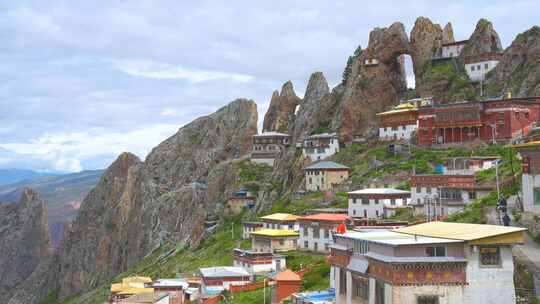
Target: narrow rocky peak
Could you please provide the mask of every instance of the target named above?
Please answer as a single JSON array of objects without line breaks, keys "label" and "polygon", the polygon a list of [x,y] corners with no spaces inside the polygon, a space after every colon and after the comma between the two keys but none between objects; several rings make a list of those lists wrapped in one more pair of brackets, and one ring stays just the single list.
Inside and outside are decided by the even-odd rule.
[{"label": "narrow rocky peak", "polygon": [[409,49],[409,40],[406,33],[404,25],[400,22],[396,22],[387,28],[376,28],[370,32],[367,51],[371,56],[376,55],[381,62],[390,63],[396,60],[396,57],[402,54],[408,53]]},{"label": "narrow rocky peak", "polygon": [[294,124],[294,116],[296,108],[301,102],[301,99],[295,93],[293,85],[291,81],[287,81],[281,88],[281,92],[275,91],[273,92],[268,110],[265,115],[263,123],[263,131],[272,131],[289,132],[289,128]]},{"label": "narrow rocky peak", "polygon": [[442,42],[444,38],[444,34],[443,31],[439,25],[434,23],[430,19],[423,17],[418,17],[410,34],[410,53],[413,64],[417,90],[422,95],[430,96],[429,88],[425,87],[424,75],[431,62],[431,59],[440,52]]},{"label": "narrow rocky peak", "polygon": [[448,22],[445,26],[443,30],[442,44],[443,43],[451,43],[455,42],[453,28],[451,22]]},{"label": "narrow rocky peak", "polygon": [[0,205],[0,303],[7,303],[15,289],[27,279],[38,266],[42,262],[48,259],[52,255],[53,250],[48,227],[47,216],[48,216],[46,203],[39,197],[38,193],[29,188],[25,188],[18,204]]},{"label": "narrow rocky peak", "polygon": [[518,34],[510,46],[505,50],[501,60],[487,80],[488,85],[487,88],[489,94],[493,96],[498,96],[511,91],[513,97],[540,96],[540,80],[537,75],[540,75],[540,26],[535,26],[524,32]]},{"label": "narrow rocky peak", "polygon": [[502,51],[502,47],[498,33],[495,30],[492,23],[485,19],[480,19],[477,24],[475,29],[473,33],[470,37],[468,42],[465,46],[460,56],[473,56],[483,54],[485,53],[500,52]]},{"label": "narrow rocky peak", "polygon": [[326,79],[322,72],[318,71],[311,74],[308,83],[304,97],[304,103],[309,103],[319,99],[330,93],[330,90]]}]

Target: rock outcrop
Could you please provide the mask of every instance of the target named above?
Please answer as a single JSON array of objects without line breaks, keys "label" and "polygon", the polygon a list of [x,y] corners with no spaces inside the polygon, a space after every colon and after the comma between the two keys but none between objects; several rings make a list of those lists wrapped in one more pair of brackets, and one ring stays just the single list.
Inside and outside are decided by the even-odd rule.
[{"label": "rock outcrop", "polygon": [[495,30],[492,23],[485,19],[480,19],[478,22],[474,31],[465,45],[460,57],[473,56],[488,53],[501,52],[502,48],[499,36]]},{"label": "rock outcrop", "polygon": [[492,96],[499,96],[511,91],[513,97],[540,96],[540,26],[535,26],[530,29],[518,35],[511,44],[505,51],[500,62],[492,72],[488,74],[487,85],[487,91]]},{"label": "rock outcrop", "polygon": [[[243,157],[251,148],[251,136],[257,132],[257,106],[252,100],[238,99],[208,116],[202,117],[183,127],[175,134],[153,149],[143,163],[134,155],[125,152],[106,170],[99,183],[84,200],[80,212],[75,220],[66,231],[65,236],[55,256],[57,263],[51,263],[24,286],[34,288],[33,293],[44,295],[46,290],[58,290],[60,299],[95,288],[117,274],[127,269],[161,244],[167,242],[190,245],[197,245],[205,234],[204,219],[218,215],[223,210],[227,195],[233,191],[234,179],[234,159]],[[11,303],[35,303],[40,299],[20,290]],[[46,284],[41,283],[43,278],[57,278]]]},{"label": "rock outcrop", "polygon": [[[434,24],[429,18],[419,17],[416,21],[411,33],[410,40],[410,52],[413,63],[414,74],[415,74],[416,89],[419,94],[424,97],[428,97],[432,95],[432,90],[431,85],[425,78],[428,67],[430,67],[432,58],[436,55],[439,55],[444,36],[444,32],[438,24]],[[448,32],[448,24],[445,28]],[[451,25],[449,27],[451,30]]]},{"label": "rock outcrop", "polygon": [[338,131],[342,142],[351,142],[355,136],[362,136],[373,131],[376,124],[375,114],[396,104],[406,91],[406,76],[404,72],[404,65],[400,55],[409,53],[409,41],[403,25],[398,22],[387,28],[376,28],[370,33],[368,47],[352,58],[350,69],[350,74],[343,85],[333,90],[330,102],[338,101],[339,108],[332,123],[332,129]]},{"label": "rock outcrop", "polygon": [[40,263],[46,261],[52,254],[53,250],[48,227],[47,218],[47,207],[45,202],[41,200],[38,194],[29,188],[25,188],[22,193],[19,203],[13,204],[0,205],[0,303],[7,303],[11,296],[14,290],[22,284],[33,273]]},{"label": "rock outcrop", "polygon": [[294,124],[294,119],[295,111],[301,100],[295,93],[292,82],[288,81],[282,85],[280,94],[277,90],[273,92],[268,110],[265,115],[263,123],[263,132],[271,131],[275,131],[284,133],[288,133]]},{"label": "rock outcrop", "polygon": [[455,42],[452,23],[448,22],[443,29],[442,43],[451,43]]}]

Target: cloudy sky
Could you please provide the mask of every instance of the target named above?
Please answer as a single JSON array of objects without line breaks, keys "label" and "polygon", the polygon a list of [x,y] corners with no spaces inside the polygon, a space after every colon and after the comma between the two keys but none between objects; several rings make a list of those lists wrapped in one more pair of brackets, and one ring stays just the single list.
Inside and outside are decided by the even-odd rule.
[{"label": "cloudy sky", "polygon": [[516,35],[531,27],[538,18],[537,1],[454,1],[450,6],[442,6],[440,1],[347,1],[161,1],[0,1],[0,168],[30,168],[35,170],[68,172],[106,167],[121,151],[131,151],[144,158],[151,148],[175,132],[179,127],[199,116],[210,113],[237,97],[252,98],[258,103],[260,116],[264,114],[272,91],[288,80],[292,80],[299,95],[303,94],[309,74],[322,70],[332,85],[338,84],[347,57],[359,45],[366,46],[370,29],[400,21],[410,30],[417,16],[423,15],[441,24],[453,22],[456,39],[468,38],[479,18],[486,17],[493,22],[506,48]]}]

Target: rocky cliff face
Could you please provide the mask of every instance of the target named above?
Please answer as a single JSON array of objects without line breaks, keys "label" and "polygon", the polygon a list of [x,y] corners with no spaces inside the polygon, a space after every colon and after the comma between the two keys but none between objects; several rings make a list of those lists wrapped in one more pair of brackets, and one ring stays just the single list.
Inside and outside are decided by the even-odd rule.
[{"label": "rocky cliff face", "polygon": [[[410,46],[411,59],[412,57],[417,92],[424,97],[432,96],[432,84],[425,76],[427,70],[431,65],[431,61],[434,56],[440,54],[441,47],[445,34],[449,40],[450,38],[451,25],[447,25],[444,32],[439,25],[432,22],[427,18],[419,17],[416,21],[411,33]],[[453,41],[453,36],[451,38]]]},{"label": "rocky cliff face", "polygon": [[461,54],[461,57],[472,56],[481,54],[486,53],[497,52],[501,52],[502,48],[499,36],[495,30],[492,23],[485,19],[480,19],[477,24],[475,29],[469,40],[466,44]]},{"label": "rocky cliff face", "polygon": [[455,42],[452,23],[448,22],[445,26],[443,30],[442,43],[450,43]]},{"label": "rocky cliff face", "polygon": [[29,188],[25,188],[22,192],[21,198],[18,204],[0,205],[0,303],[7,303],[13,291],[27,279],[38,266],[40,262],[47,260],[52,254],[52,247],[47,220],[47,208],[45,202],[39,198],[38,194]]},{"label": "rocky cliff face", "polygon": [[[169,241],[196,246],[204,234],[204,222],[207,217],[219,214],[224,206],[226,195],[232,191],[234,176],[233,160],[244,156],[251,148],[251,136],[257,132],[257,114],[256,105],[252,100],[239,99],[220,109],[216,113],[198,119],[180,129],[177,133],[153,149],[143,163],[133,154],[124,153],[107,169],[99,183],[84,200],[79,215],[68,229],[55,257],[58,263],[52,263],[27,283],[26,287],[33,288],[35,293],[43,295],[45,290],[58,290],[60,299],[64,299],[76,293],[93,289],[129,267],[164,242]],[[35,303],[39,297],[33,297],[21,291],[10,303]],[[57,279],[44,286],[41,279],[50,275]]]},{"label": "rocky cliff face", "polygon": [[295,110],[302,100],[295,94],[292,82],[288,81],[282,85],[281,92],[275,91],[273,92],[268,110],[265,115],[263,125],[263,132],[271,131],[275,131],[284,133],[288,133],[294,124],[294,120]]},{"label": "rocky cliff face", "polygon": [[511,44],[504,52],[502,59],[495,69],[489,74],[487,79],[488,93],[494,96],[501,95],[507,92],[511,92],[514,97],[536,96],[540,96],[540,26],[535,26],[530,29],[518,35]]}]

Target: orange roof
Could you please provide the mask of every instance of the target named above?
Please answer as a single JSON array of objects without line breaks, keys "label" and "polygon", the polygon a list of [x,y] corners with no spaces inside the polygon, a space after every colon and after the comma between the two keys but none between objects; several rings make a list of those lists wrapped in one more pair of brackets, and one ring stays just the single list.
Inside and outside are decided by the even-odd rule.
[{"label": "orange roof", "polygon": [[299,275],[289,269],[286,269],[286,270],[279,273],[276,277],[276,281],[301,281],[301,279]]},{"label": "orange roof", "polygon": [[348,215],[344,214],[338,214],[324,213],[321,213],[317,214],[300,217],[299,220],[318,221],[343,222],[349,219]]}]

